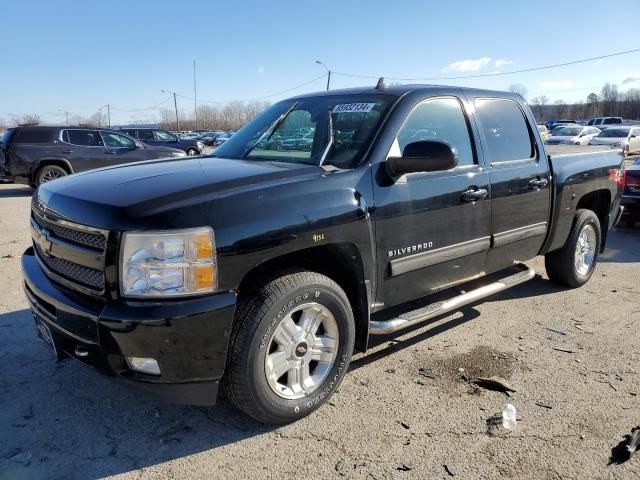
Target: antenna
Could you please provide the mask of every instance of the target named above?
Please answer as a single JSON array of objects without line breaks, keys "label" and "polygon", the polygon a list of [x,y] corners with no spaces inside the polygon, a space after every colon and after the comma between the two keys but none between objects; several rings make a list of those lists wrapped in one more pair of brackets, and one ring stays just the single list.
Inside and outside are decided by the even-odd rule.
[{"label": "antenna", "polygon": [[385,88],[384,79],[384,77],[380,77],[375,88],[377,90],[381,90]]}]

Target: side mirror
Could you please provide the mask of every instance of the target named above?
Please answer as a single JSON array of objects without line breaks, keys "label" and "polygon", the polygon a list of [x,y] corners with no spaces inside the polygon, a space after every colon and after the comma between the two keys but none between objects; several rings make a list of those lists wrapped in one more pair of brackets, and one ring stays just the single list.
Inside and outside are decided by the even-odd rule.
[{"label": "side mirror", "polygon": [[456,167],[458,163],[458,155],[449,144],[438,141],[417,141],[406,145],[404,149],[401,157],[388,157],[387,164],[389,170],[392,175],[398,177],[407,173],[439,171],[452,169]]},{"label": "side mirror", "polygon": [[141,143],[143,142],[135,141],[134,149],[144,149],[144,145]]},{"label": "side mirror", "polygon": [[638,136],[634,134],[631,134],[629,138],[632,139],[630,138],[635,138]]}]

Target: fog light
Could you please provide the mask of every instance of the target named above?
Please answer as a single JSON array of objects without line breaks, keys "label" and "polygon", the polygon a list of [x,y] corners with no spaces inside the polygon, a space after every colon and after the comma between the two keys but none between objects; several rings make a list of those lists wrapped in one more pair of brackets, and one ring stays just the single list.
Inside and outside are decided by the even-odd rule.
[{"label": "fog light", "polygon": [[130,369],[144,373],[156,375],[160,375],[160,369],[158,364],[156,360],[152,358],[132,357],[126,357],[126,361]]}]

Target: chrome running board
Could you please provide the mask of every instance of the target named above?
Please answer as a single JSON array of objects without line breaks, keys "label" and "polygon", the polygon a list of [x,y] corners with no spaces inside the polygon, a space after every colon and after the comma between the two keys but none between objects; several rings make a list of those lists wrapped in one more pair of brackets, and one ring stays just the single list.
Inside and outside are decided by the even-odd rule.
[{"label": "chrome running board", "polygon": [[523,264],[518,264],[511,268],[519,269],[519,271],[481,287],[465,292],[450,299],[433,303],[413,311],[404,313],[395,318],[383,321],[370,321],[369,333],[373,335],[379,335],[391,333],[406,328],[424,321],[449,312],[476,301],[520,284],[532,279],[535,274],[534,270]]}]

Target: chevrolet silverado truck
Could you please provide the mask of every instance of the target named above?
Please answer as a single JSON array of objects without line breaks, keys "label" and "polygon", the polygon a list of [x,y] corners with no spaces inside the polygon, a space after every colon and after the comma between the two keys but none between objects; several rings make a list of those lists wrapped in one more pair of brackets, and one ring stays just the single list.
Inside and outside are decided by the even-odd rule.
[{"label": "chevrolet silverado truck", "polygon": [[[23,256],[24,287],[40,337],[52,348],[58,359],[70,357],[173,402],[211,406],[222,392],[239,408],[260,422],[281,423],[297,420],[321,406],[335,391],[348,370],[353,351],[367,351],[370,336],[394,333],[532,279],[535,273],[522,262],[544,254],[549,279],[573,289],[589,281],[610,229],[620,217],[623,152],[597,146],[559,155],[546,153],[530,109],[518,94],[443,86],[386,86],[380,81],[378,86],[305,95],[278,102],[231,137],[212,155],[182,160],[158,160],[82,173],[43,184],[33,195],[31,214],[32,245]],[[314,132],[311,143],[284,150],[273,146],[302,133]]]}]

